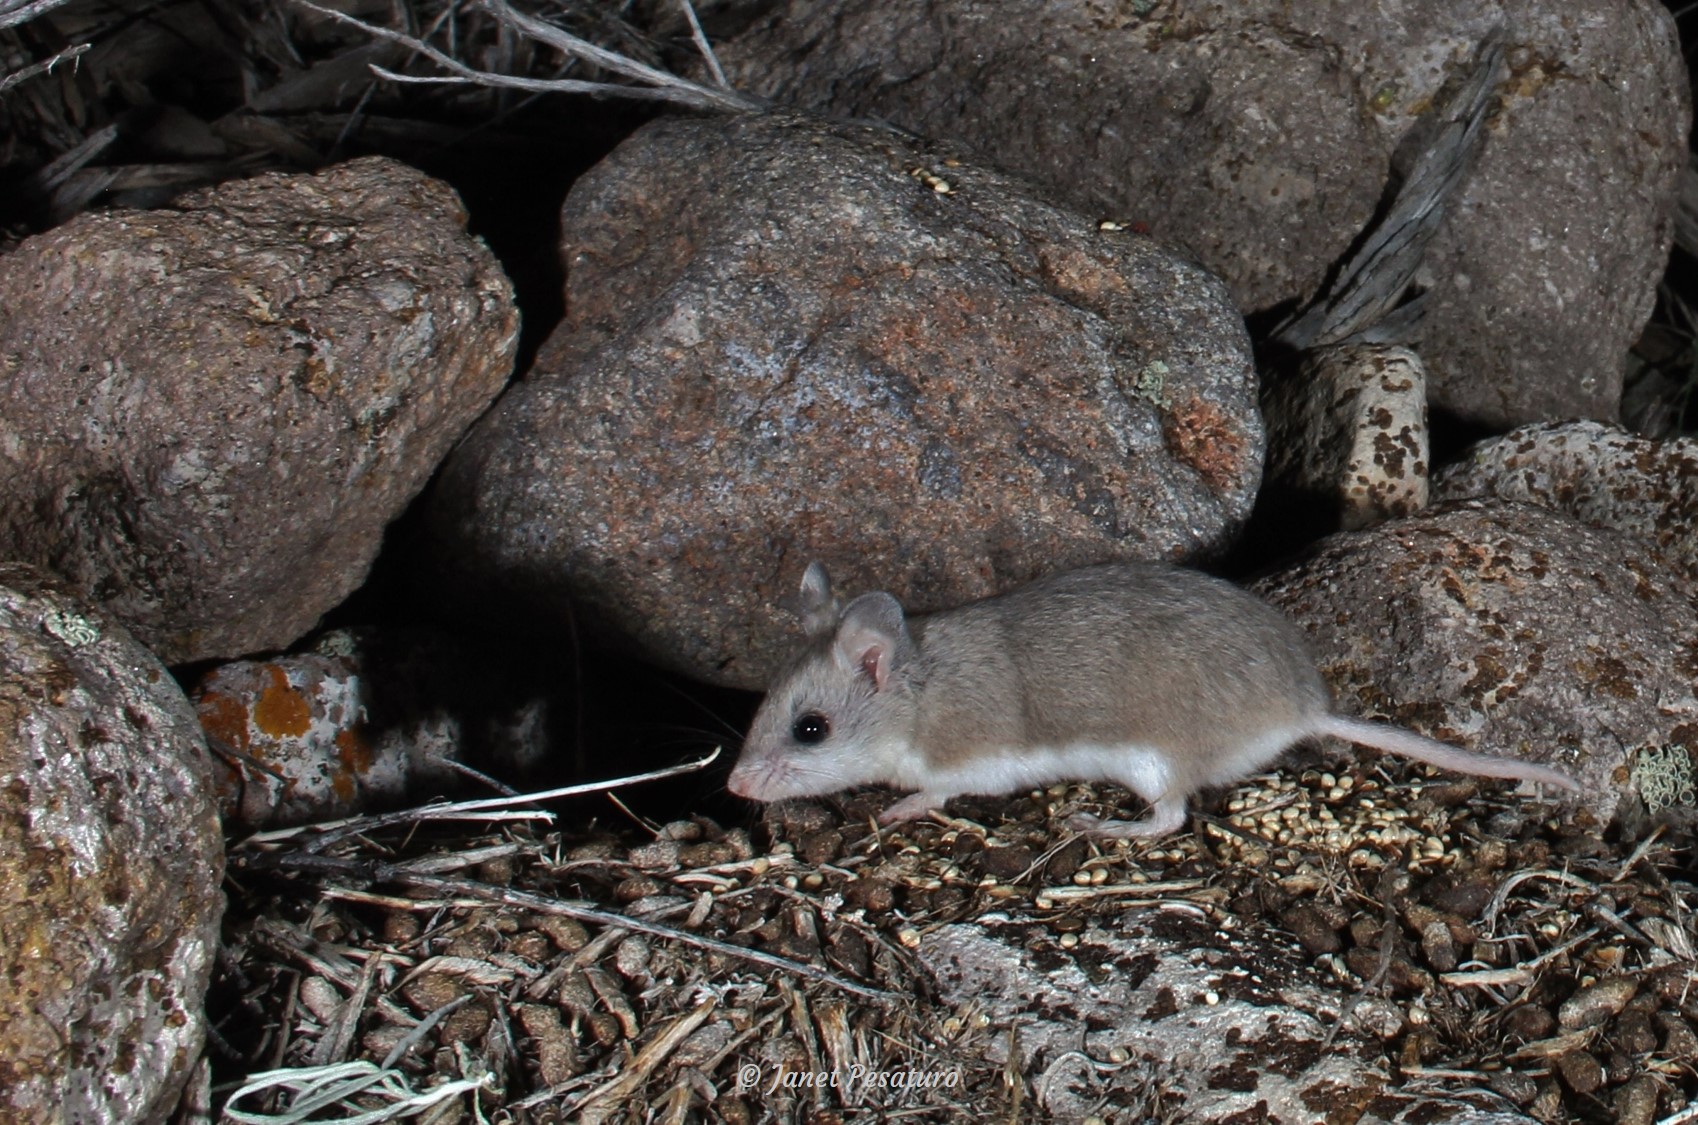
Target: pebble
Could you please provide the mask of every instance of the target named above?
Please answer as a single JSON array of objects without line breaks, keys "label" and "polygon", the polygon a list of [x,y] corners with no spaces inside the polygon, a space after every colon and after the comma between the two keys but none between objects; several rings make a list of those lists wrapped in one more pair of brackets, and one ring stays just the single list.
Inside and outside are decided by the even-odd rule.
[{"label": "pebble", "polygon": [[1586,1051],[1576,1050],[1559,1055],[1556,1060],[1557,1069],[1564,1083],[1577,1094],[1586,1095],[1594,1093],[1604,1085],[1606,1076],[1604,1069],[1595,1057]]},{"label": "pebble", "polygon": [[1637,992],[1637,985],[1631,979],[1624,977],[1611,977],[1580,989],[1560,1006],[1558,1020],[1564,1029],[1572,1031],[1598,1026],[1622,1012]]},{"label": "pebble", "polygon": [[1627,1081],[1616,1093],[1613,1100],[1617,1125],[1651,1125],[1655,1118],[1658,1100],[1658,1083],[1650,1074],[1642,1073]]}]

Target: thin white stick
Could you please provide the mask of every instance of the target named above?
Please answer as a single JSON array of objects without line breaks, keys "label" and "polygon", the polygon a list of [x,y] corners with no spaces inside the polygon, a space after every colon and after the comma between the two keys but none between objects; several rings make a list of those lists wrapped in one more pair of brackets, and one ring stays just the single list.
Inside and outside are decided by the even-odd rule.
[{"label": "thin white stick", "polygon": [[543,791],[452,803],[431,804],[389,813],[349,818],[258,833],[245,839],[242,846],[264,846],[308,833],[315,834],[306,846],[316,851],[339,839],[395,824],[419,821],[459,819],[476,820],[533,819],[554,820],[553,814],[542,810],[523,810],[507,813],[497,811],[515,806],[609,790],[698,771],[712,764],[722,752],[722,747],[717,747],[705,757],[642,774],[579,784]]},{"label": "thin white stick", "polygon": [[431,85],[475,85],[496,88],[509,88],[538,93],[561,93],[624,97],[636,100],[665,101],[706,109],[692,100],[680,97],[675,90],[632,86],[572,79],[536,79],[474,71],[462,76],[428,76],[399,74],[377,64],[368,64],[371,71],[378,77],[400,84]]},{"label": "thin white stick", "polygon": [[699,771],[714,763],[722,753],[723,747],[717,747],[705,757],[641,774],[580,784],[533,793],[469,801],[435,808],[449,808],[458,811],[477,811],[509,807],[516,804],[538,802],[594,792],[610,790]]},{"label": "thin white stick", "polygon": [[727,90],[732,89],[705,34],[690,0],[680,0],[680,4],[690,27],[695,45],[705,61],[715,82],[721,88]]}]

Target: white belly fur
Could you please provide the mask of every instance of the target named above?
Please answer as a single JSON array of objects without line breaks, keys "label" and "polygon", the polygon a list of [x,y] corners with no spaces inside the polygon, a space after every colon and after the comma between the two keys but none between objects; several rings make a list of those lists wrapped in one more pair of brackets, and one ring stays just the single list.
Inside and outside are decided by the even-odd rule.
[{"label": "white belly fur", "polygon": [[903,771],[900,786],[944,798],[960,795],[999,795],[1066,781],[1112,781],[1125,786],[1152,803],[1170,791],[1174,779],[1167,755],[1146,746],[1079,744],[1063,748],[1008,749],[979,755],[970,763],[947,770],[932,770],[921,767]]}]

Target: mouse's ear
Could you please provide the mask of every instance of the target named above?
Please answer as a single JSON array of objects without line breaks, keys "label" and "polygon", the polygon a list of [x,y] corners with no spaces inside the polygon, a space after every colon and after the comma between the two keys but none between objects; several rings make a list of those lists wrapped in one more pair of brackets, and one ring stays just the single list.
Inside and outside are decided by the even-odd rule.
[{"label": "mouse's ear", "polygon": [[912,641],[908,632],[902,606],[888,593],[872,593],[856,598],[843,612],[834,643],[835,656],[842,667],[869,677],[878,691],[885,688],[894,669],[907,659],[912,649]]},{"label": "mouse's ear", "polygon": [[812,637],[827,636],[837,625],[842,608],[842,601],[833,591],[830,579],[822,563],[816,560],[809,564],[803,577],[796,607],[806,635]]}]

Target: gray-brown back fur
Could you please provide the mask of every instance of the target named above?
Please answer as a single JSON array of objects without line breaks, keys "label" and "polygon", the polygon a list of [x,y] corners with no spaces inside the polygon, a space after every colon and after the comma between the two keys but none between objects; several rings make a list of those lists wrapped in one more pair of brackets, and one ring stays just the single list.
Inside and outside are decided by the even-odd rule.
[{"label": "gray-brown back fur", "polygon": [[1254,596],[1213,577],[1164,565],[1131,563],[1093,567],[1043,579],[1004,596],[909,621],[917,646],[909,675],[923,685],[916,743],[936,768],[946,768],[986,749],[999,747],[1139,744],[1163,748],[1207,774],[1236,737],[1247,745],[1277,728],[1304,729],[1329,711],[1329,695],[1294,625]]}]

